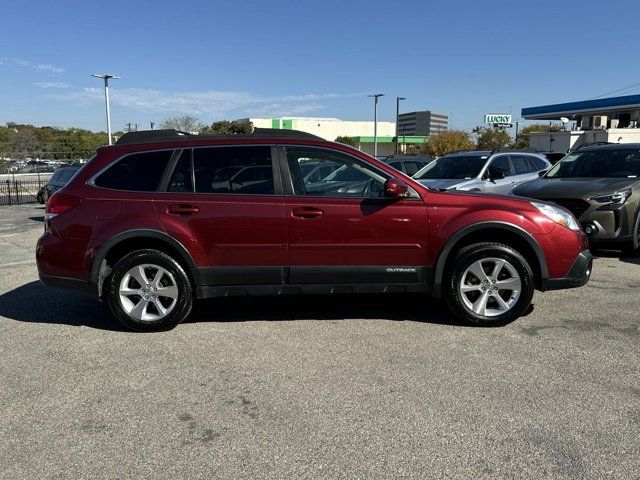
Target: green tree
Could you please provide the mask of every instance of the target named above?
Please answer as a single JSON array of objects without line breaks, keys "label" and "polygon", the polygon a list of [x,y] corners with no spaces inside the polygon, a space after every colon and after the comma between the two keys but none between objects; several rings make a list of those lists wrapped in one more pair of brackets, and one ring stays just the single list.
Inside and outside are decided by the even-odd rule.
[{"label": "green tree", "polygon": [[477,137],[477,148],[480,150],[494,150],[506,147],[511,144],[511,137],[504,129],[481,127],[480,126],[473,130]]},{"label": "green tree", "polygon": [[335,142],[340,143],[354,147],[356,147],[356,143],[354,139],[352,137],[344,136],[340,136],[336,137]]},{"label": "green tree", "polygon": [[429,137],[428,143],[423,146],[420,151],[434,157],[439,157],[454,151],[465,150],[473,150],[475,145],[469,133],[462,131],[452,130],[448,130]]},{"label": "green tree", "polygon": [[201,122],[198,117],[191,115],[184,115],[180,116],[176,116],[165,119],[160,125],[160,128],[165,129],[173,129],[185,132],[191,133],[195,133],[199,131],[203,128],[203,124]]},{"label": "green tree", "polygon": [[545,124],[532,124],[534,125],[529,125],[523,128],[518,132],[518,136],[514,144],[514,148],[524,148],[529,147],[530,141],[530,134],[536,132],[548,132],[559,131],[560,129],[558,126]]},{"label": "green tree", "polygon": [[199,133],[206,135],[218,135],[241,134],[251,134],[253,131],[253,125],[249,120],[243,121],[228,121],[218,121],[213,123],[209,126],[202,127]]}]

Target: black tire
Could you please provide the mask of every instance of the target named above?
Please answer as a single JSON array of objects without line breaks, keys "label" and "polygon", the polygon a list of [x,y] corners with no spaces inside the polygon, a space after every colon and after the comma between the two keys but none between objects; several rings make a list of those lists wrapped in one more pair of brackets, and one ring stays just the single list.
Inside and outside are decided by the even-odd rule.
[{"label": "black tire", "polygon": [[[111,315],[128,328],[137,331],[147,332],[168,330],[173,328],[181,322],[190,314],[193,304],[193,288],[189,279],[181,265],[168,255],[156,250],[138,250],[128,254],[118,261],[106,279],[103,290],[105,294],[104,301]],[[120,285],[125,275],[133,268],[140,265],[150,265],[161,267],[172,276],[178,291],[177,299],[166,316],[157,320],[150,320],[142,321],[131,316],[126,310],[120,298]]]},{"label": "black tire", "polygon": [[[480,326],[500,326],[511,322],[525,313],[530,306],[535,288],[535,278],[530,265],[524,257],[512,247],[497,243],[479,243],[460,249],[451,265],[445,273],[444,286],[444,297],[448,307],[456,316],[469,323]],[[493,258],[506,260],[517,273],[519,277],[521,285],[519,296],[505,313],[494,315],[482,315],[475,312],[466,304],[459,286],[467,269],[478,260]]]},{"label": "black tire", "polygon": [[640,210],[636,215],[636,219],[633,227],[632,234],[633,237],[629,244],[625,245],[622,250],[623,255],[634,257],[640,254]]}]

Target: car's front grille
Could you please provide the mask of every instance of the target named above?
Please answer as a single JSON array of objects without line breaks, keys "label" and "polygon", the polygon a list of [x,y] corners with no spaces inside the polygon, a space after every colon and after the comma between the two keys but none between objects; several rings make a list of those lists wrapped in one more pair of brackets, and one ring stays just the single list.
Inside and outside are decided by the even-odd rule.
[{"label": "car's front grille", "polygon": [[573,213],[576,217],[580,217],[591,205],[586,201],[581,199],[570,199],[562,198],[560,199],[544,199],[557,204],[567,209]]}]

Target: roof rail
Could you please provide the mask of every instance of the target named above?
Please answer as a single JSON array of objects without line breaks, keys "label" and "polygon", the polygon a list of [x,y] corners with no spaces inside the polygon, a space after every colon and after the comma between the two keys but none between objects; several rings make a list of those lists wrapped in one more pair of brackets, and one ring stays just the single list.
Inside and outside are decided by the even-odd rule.
[{"label": "roof rail", "polygon": [[174,140],[184,136],[191,136],[191,134],[173,129],[163,129],[159,130],[147,130],[131,132],[126,133],[117,140],[116,144],[119,145],[143,143],[158,141]]},{"label": "roof rail", "polygon": [[123,145],[185,139],[206,139],[210,138],[214,139],[229,138],[295,138],[315,140],[320,140],[324,141],[324,139],[312,134],[296,130],[288,130],[264,128],[255,128],[252,134],[203,135],[196,135],[174,129],[152,130],[139,131],[126,133],[116,141],[116,145]]},{"label": "roof rail", "polygon": [[316,135],[301,131],[297,130],[290,130],[267,128],[255,128],[251,136],[265,138],[299,138],[304,139],[319,140],[324,141],[324,139]]}]

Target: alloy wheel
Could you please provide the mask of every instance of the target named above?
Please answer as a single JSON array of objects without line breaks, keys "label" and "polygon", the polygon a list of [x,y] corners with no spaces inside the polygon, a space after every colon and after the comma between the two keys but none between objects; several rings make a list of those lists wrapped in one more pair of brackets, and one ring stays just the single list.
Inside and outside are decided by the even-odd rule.
[{"label": "alloy wheel", "polygon": [[161,320],[171,313],[177,303],[178,295],[178,288],[174,276],[165,268],[152,264],[143,264],[132,267],[123,277],[119,287],[119,296],[122,306],[130,317],[139,321],[150,322]]},{"label": "alloy wheel", "polygon": [[465,305],[476,314],[487,317],[494,317],[505,313],[512,309],[519,299],[522,288],[522,281],[515,267],[505,259],[499,258],[485,258],[474,262],[464,271],[459,284],[459,291]]}]

